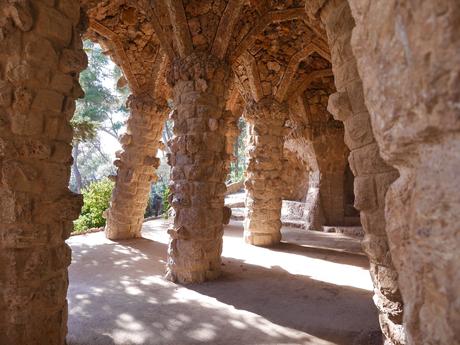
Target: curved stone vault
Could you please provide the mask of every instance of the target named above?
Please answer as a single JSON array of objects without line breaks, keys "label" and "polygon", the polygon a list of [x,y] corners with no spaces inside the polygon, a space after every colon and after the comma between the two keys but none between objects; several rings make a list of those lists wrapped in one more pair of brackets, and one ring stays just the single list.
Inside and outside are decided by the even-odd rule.
[{"label": "curved stone vault", "polygon": [[115,163],[117,174],[110,207],[106,212],[106,237],[117,240],[139,237],[150,184],[154,180],[163,123],[169,115],[174,122],[174,137],[169,144],[170,150],[172,204],[175,214],[168,251],[167,278],[180,283],[201,282],[219,277],[221,267],[225,183],[238,130],[236,123],[241,115],[250,123],[249,162],[245,184],[247,190],[245,240],[252,245],[275,246],[281,239],[280,209],[283,196],[283,165],[296,157],[309,172],[307,200],[313,205],[308,218],[313,227],[345,221],[344,179],[348,163],[354,176],[354,206],[358,209],[365,234],[362,246],[369,258],[375,301],[386,344],[457,345],[460,325],[459,219],[460,123],[459,117],[460,43],[460,10],[456,0],[423,1],[393,0],[98,0],[0,0],[0,344],[64,344],[66,336],[68,268],[71,254],[66,242],[83,200],[67,189],[70,174],[72,129],[69,122],[75,110],[75,100],[84,96],[77,79],[88,63],[81,44],[84,37],[99,43],[121,70],[132,93],[128,102],[130,114]]}]

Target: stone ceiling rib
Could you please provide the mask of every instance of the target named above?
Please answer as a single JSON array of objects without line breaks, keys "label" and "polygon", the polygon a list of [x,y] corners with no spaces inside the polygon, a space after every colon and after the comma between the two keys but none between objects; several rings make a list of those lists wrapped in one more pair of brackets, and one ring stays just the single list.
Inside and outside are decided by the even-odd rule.
[{"label": "stone ceiling rib", "polygon": [[306,18],[306,14],[304,8],[293,8],[293,9],[273,11],[270,11],[260,18],[260,20],[248,34],[244,38],[235,50],[230,59],[232,61],[236,60],[244,51],[248,49],[250,45],[254,42],[257,36],[263,32],[263,31],[269,24],[274,23],[291,20],[298,19],[302,19]]},{"label": "stone ceiling rib", "polygon": [[220,59],[224,58],[227,51],[228,45],[232,35],[234,27],[238,19],[244,0],[229,0],[222,16],[220,20],[219,24],[213,43],[211,53]]},{"label": "stone ceiling rib", "polygon": [[259,72],[258,71],[256,59],[250,53],[246,52],[242,57],[243,62],[247,75],[249,83],[249,86],[251,90],[252,96],[256,102],[263,98],[263,92],[260,80]]},{"label": "stone ceiling rib", "polygon": [[162,47],[170,59],[173,59],[174,55],[173,47],[171,45],[172,39],[168,33],[164,31],[158,19],[158,16],[156,12],[155,7],[152,6],[152,8],[149,12],[150,17],[152,25],[159,40]]},{"label": "stone ceiling rib", "polygon": [[137,93],[141,92],[138,80],[137,79],[132,71],[131,65],[122,44],[119,39],[118,35],[106,27],[95,20],[90,18],[90,28],[97,33],[109,40],[114,46],[115,51],[113,52],[119,57],[118,61],[120,61],[120,67],[123,71],[133,93]]},{"label": "stone ceiling rib", "polygon": [[318,70],[314,71],[303,78],[300,82],[295,84],[296,85],[291,85],[291,89],[294,90],[291,95],[290,98],[296,98],[300,96],[308,87],[310,83],[320,78],[333,76],[333,72],[332,69],[327,68],[329,69]]},{"label": "stone ceiling rib", "polygon": [[180,57],[183,58],[189,55],[193,52],[193,46],[190,32],[182,1],[183,0],[167,0],[167,6],[173,28],[174,38]]},{"label": "stone ceiling rib", "polygon": [[290,85],[297,70],[299,63],[313,53],[318,51],[319,49],[315,43],[311,42],[302,50],[293,55],[291,58],[277,90],[274,96],[278,102],[282,102],[286,95]]}]

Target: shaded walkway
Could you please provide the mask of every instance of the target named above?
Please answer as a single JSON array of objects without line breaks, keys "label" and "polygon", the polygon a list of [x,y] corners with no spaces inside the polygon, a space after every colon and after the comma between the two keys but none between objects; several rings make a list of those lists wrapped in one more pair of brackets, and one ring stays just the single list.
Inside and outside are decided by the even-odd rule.
[{"label": "shaded walkway", "polygon": [[318,250],[308,246],[308,242],[298,230],[285,229],[285,240],[297,239],[295,244],[284,243],[274,249],[259,248],[245,245],[241,240],[242,230],[241,223],[233,222],[227,228],[224,240],[223,267],[224,275],[220,280],[199,285],[179,286],[162,279],[166,257],[167,225],[161,219],[144,224],[144,239],[115,243],[105,239],[103,232],[73,237],[68,241],[73,250],[73,262],[70,269],[68,345],[139,344],[163,344],[167,345],[198,344],[318,344],[357,345],[378,344],[379,330],[376,311],[371,299],[372,286],[367,270],[367,259],[360,255],[337,252],[330,249],[354,250],[356,243],[340,235],[324,233],[318,241],[331,248]]}]

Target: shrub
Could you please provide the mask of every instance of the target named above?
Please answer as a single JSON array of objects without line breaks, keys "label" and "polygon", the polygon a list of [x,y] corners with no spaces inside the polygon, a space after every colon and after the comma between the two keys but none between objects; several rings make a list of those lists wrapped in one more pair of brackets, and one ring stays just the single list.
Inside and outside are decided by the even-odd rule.
[{"label": "shrub", "polygon": [[105,225],[105,220],[102,215],[104,211],[108,208],[113,188],[115,183],[106,178],[105,179],[92,183],[82,191],[83,197],[83,205],[81,215],[74,223],[74,232],[78,233],[86,230],[90,228],[101,227]]},{"label": "shrub", "polygon": [[168,212],[171,206],[170,207],[169,201],[170,191],[169,187],[166,187],[163,192],[163,196],[162,194],[163,200],[163,206],[164,218],[168,219]]}]

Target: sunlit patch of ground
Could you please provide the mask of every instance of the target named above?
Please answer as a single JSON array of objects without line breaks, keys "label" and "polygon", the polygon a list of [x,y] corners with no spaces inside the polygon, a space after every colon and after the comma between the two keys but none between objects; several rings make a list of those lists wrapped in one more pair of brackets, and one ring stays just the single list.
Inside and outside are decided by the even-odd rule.
[{"label": "sunlit patch of ground", "polygon": [[182,286],[163,280],[168,238],[166,231],[168,225],[163,219],[144,223],[143,239],[119,242],[108,241],[101,232],[73,237],[68,241],[73,251],[73,261],[70,268],[68,345],[143,344],[184,345],[189,344],[248,345],[252,344],[377,345],[379,337],[377,313],[372,301],[372,285],[367,269],[367,259],[361,255],[359,241],[336,234],[311,233],[295,229],[283,229],[283,243],[274,248],[260,248],[244,244],[242,237],[242,224],[234,221],[225,229],[222,276],[218,281]]}]

